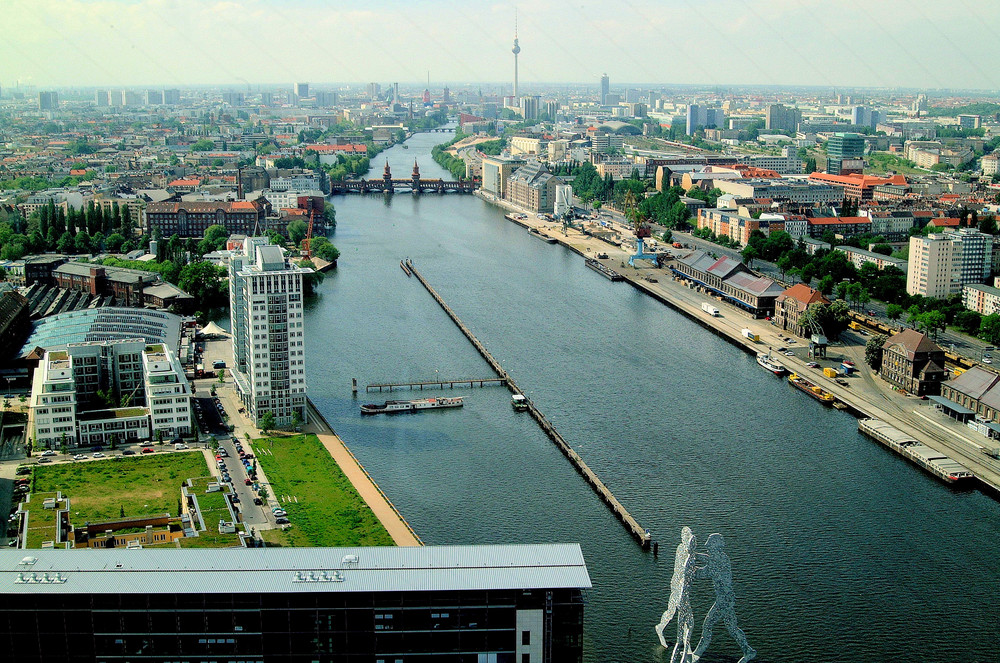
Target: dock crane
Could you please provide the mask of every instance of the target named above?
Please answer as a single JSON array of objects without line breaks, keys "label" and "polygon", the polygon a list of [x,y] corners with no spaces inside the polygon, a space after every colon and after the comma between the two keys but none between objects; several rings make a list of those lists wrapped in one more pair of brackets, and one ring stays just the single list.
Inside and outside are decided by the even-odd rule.
[{"label": "dock crane", "polygon": [[310,216],[307,228],[307,234],[301,243],[301,252],[305,259],[311,260],[311,241],[313,233],[315,212],[315,209],[311,209]]},{"label": "dock crane", "polygon": [[644,259],[653,261],[657,265],[657,254],[653,254],[645,253],[644,240],[652,235],[648,222],[647,216],[639,210],[636,196],[632,191],[628,191],[625,195],[624,202],[626,213],[626,217],[632,221],[633,227],[633,232],[637,240],[637,246],[636,253],[628,259],[629,265],[635,267],[635,261]]}]

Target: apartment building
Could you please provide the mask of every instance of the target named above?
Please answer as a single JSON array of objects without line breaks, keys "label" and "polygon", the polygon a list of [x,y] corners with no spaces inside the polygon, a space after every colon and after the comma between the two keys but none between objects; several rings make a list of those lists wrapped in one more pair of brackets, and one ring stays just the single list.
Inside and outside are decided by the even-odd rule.
[{"label": "apartment building", "polygon": [[271,412],[277,424],[283,426],[306,421],[306,379],[304,365],[304,347],[302,293],[302,278],[313,270],[296,266],[289,261],[280,247],[270,244],[262,237],[249,237],[244,241],[242,252],[233,255],[229,265],[231,323],[234,361],[232,372],[237,390],[250,416],[257,423],[266,412]]},{"label": "apartment building", "polygon": [[964,307],[969,310],[975,311],[983,315],[989,315],[1000,313],[1000,288],[981,284],[966,284],[962,286],[963,303]]},{"label": "apartment building", "polygon": [[967,284],[984,283],[990,275],[993,250],[993,237],[971,228],[962,228],[954,232],[930,234],[926,237],[911,237],[909,254],[910,270],[907,280],[907,292],[912,295],[919,294],[924,296],[941,298],[962,291],[962,287]]},{"label": "apartment building", "polygon": [[874,264],[880,271],[890,266],[900,269],[903,273],[907,273],[908,267],[907,261],[862,249],[856,248],[852,246],[845,245],[835,247],[835,250],[839,251],[845,254],[852,264],[859,269],[866,263]]},{"label": "apartment building", "polygon": [[494,196],[503,199],[507,197],[508,180],[515,170],[526,163],[525,159],[519,157],[505,156],[484,156],[482,160],[482,177],[481,190]]},{"label": "apartment building", "polygon": [[763,218],[755,219],[749,216],[736,213],[730,210],[724,210],[712,208],[703,208],[698,210],[696,223],[698,228],[709,228],[717,236],[726,236],[742,245],[746,245],[749,241],[750,236],[754,230],[759,230],[766,235],[774,231],[785,230],[785,217],[771,218]]},{"label": "apartment building", "polygon": [[145,441],[155,438],[168,439],[190,434],[192,429],[190,401],[192,393],[179,360],[165,344],[148,344],[142,338],[66,344],[66,350],[46,351],[34,374],[31,395],[33,434],[38,447],[86,446],[113,442]]},{"label": "apartment building", "polygon": [[716,177],[713,185],[725,193],[729,193],[741,198],[747,198],[777,200],[785,200],[795,203],[807,205],[838,205],[843,202],[844,192],[842,188],[821,183],[811,183],[787,180],[755,179],[725,179]]}]

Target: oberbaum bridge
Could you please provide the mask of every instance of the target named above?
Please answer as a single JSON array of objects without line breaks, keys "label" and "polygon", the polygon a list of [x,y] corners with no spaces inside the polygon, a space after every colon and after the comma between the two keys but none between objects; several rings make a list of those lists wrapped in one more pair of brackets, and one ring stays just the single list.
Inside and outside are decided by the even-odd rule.
[{"label": "oberbaum bridge", "polygon": [[386,163],[382,179],[370,179],[348,180],[330,183],[330,195],[358,193],[362,194],[373,193],[392,193],[406,191],[416,194],[425,193],[446,193],[450,192],[466,194],[474,193],[477,187],[477,183],[474,179],[454,181],[446,181],[442,179],[421,179],[418,165],[415,160],[411,178],[405,179],[393,179],[388,161]]}]

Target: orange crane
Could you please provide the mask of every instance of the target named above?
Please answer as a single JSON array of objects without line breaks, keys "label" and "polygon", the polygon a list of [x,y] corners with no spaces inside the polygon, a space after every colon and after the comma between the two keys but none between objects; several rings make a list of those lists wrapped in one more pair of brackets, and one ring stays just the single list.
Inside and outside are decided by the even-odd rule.
[{"label": "orange crane", "polygon": [[313,209],[310,214],[307,230],[307,234],[301,243],[301,251],[306,259],[311,259],[311,241],[313,233],[315,210]]}]

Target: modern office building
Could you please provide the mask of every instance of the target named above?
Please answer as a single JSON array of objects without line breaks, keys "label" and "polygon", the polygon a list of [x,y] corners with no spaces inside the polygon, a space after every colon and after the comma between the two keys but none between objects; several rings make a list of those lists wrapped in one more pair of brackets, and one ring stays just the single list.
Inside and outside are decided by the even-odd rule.
[{"label": "modern office building", "polygon": [[176,105],[180,103],[180,91],[177,89],[163,89],[163,103],[167,105]]},{"label": "modern office building", "polygon": [[57,110],[59,104],[58,97],[58,93],[53,91],[38,92],[38,105],[40,111],[53,110]]},{"label": "modern office building", "polygon": [[852,109],[852,124],[861,127],[867,127],[873,129],[885,120],[885,115],[880,111],[864,106],[857,106]]},{"label": "modern office building", "polygon": [[256,424],[266,412],[272,412],[276,424],[283,426],[306,421],[306,378],[304,366],[304,347],[302,285],[303,276],[313,270],[294,265],[285,257],[283,249],[270,243],[263,237],[248,237],[243,243],[243,252],[232,256],[229,268],[231,324],[234,362],[232,373],[237,390],[248,413]]},{"label": "modern office building", "polygon": [[164,344],[148,344],[142,339],[69,343],[64,350],[47,350],[34,373],[30,403],[35,443],[40,448],[57,448],[63,446],[107,444],[114,440],[124,442],[149,440],[157,437],[167,440],[191,433],[191,390],[178,358]]},{"label": "modern office building", "polygon": [[578,544],[508,545],[344,548],[307,548],[127,550],[121,548],[77,550],[0,550],[0,564],[5,598],[0,609],[0,645],[19,661],[50,662],[101,661],[295,663],[391,663],[421,661],[444,663],[580,663],[583,650],[584,591],[592,585]]},{"label": "modern office building", "polygon": [[507,197],[508,180],[515,170],[526,163],[525,159],[517,157],[501,155],[497,156],[483,156],[482,161],[482,177],[481,190],[503,200]]},{"label": "modern office building", "polygon": [[309,83],[294,83],[294,95],[298,98],[305,98],[309,97]]},{"label": "modern office building", "polygon": [[852,133],[837,133],[830,137],[827,143],[828,160],[827,165],[827,173],[837,175],[855,172],[861,172],[864,166],[863,159],[865,147],[865,142],[862,136]]},{"label": "modern office building", "polygon": [[600,105],[606,105],[606,99],[608,95],[610,90],[609,83],[609,78],[606,73],[601,76],[600,83]]}]

